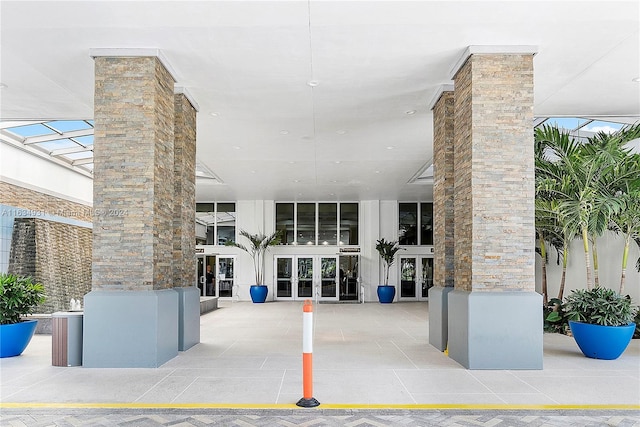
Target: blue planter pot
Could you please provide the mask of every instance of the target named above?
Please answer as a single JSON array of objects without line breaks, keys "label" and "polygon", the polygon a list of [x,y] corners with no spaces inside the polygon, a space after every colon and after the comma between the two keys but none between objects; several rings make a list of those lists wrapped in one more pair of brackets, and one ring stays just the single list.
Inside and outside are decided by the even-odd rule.
[{"label": "blue planter pot", "polygon": [[29,320],[14,324],[0,325],[0,358],[11,357],[20,355],[25,349],[30,341],[35,331],[37,324],[37,320]]},{"label": "blue planter pot", "polygon": [[268,288],[267,286],[259,285],[254,285],[250,286],[250,293],[252,301],[252,302],[257,303],[264,303],[266,300],[268,292]]},{"label": "blue planter pot", "polygon": [[396,291],[395,286],[389,286],[379,285],[377,288],[377,292],[378,298],[380,303],[392,303],[395,297]]},{"label": "blue planter pot", "polygon": [[632,338],[635,328],[635,323],[623,326],[606,326],[590,324],[579,322],[569,321],[569,325],[575,340],[584,355],[591,358],[609,360],[617,359],[625,350]]}]

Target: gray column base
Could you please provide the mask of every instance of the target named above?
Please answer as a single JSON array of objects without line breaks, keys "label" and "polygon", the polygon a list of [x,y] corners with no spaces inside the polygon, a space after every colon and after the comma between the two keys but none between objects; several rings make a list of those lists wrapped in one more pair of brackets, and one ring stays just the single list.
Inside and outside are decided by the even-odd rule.
[{"label": "gray column base", "polygon": [[447,347],[448,335],[448,296],[449,292],[453,291],[454,287],[446,287],[434,286],[428,290],[429,306],[428,305],[429,322],[429,343],[440,351],[444,351]]},{"label": "gray column base", "polygon": [[529,369],[534,370],[543,368],[543,337],[542,296],[534,292],[470,292],[455,290],[448,295],[448,306],[450,315],[448,321],[448,352],[450,357],[468,369]]},{"label": "gray column base", "polygon": [[183,351],[187,350],[200,342],[200,293],[198,288],[194,286],[188,286],[190,287],[176,288],[173,289],[178,293],[178,319],[179,323],[178,328],[178,350]]},{"label": "gray column base", "polygon": [[172,289],[165,290],[141,291],[108,291],[94,290],[84,296],[83,366],[93,368],[143,368],[158,367],[178,355],[178,293]]}]

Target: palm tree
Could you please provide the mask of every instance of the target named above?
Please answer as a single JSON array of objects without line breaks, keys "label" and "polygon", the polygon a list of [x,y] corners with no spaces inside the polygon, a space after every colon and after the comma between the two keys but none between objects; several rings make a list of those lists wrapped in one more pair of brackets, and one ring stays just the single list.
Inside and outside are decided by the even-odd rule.
[{"label": "palm tree", "polygon": [[249,245],[247,246],[234,242],[230,241],[225,245],[239,248],[250,254],[253,260],[255,275],[255,285],[263,285],[263,280],[264,260],[265,254],[269,247],[279,244],[281,241],[281,229],[269,235],[260,232],[256,234],[252,234],[244,230],[242,230],[238,233],[249,241]]}]

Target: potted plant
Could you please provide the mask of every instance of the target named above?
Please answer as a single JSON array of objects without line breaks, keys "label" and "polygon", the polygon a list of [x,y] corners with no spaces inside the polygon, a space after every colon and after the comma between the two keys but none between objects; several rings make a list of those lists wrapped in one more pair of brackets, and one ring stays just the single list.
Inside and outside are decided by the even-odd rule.
[{"label": "potted plant", "polygon": [[565,300],[564,311],[569,321],[569,326],[576,342],[585,356],[592,358],[610,360],[618,358],[624,351],[628,345],[634,333],[636,326],[634,322],[638,307],[632,306],[630,297],[619,294],[613,290],[601,287],[597,287],[590,290],[574,290]]},{"label": "potted plant", "polygon": [[396,290],[394,285],[388,285],[389,279],[389,271],[390,267],[394,262],[396,253],[401,250],[398,241],[387,241],[383,238],[378,240],[377,239],[376,248],[383,262],[384,285],[378,285],[377,292],[378,298],[380,303],[392,303],[395,297]]},{"label": "potted plant", "polygon": [[0,357],[10,357],[20,355],[29,343],[35,331],[37,324],[37,320],[22,320],[23,316],[33,313],[36,307],[44,302],[45,298],[43,285],[33,282],[30,277],[20,277],[10,274],[0,273]]},{"label": "potted plant", "polygon": [[281,241],[280,230],[268,235],[262,233],[252,234],[244,230],[242,230],[238,233],[249,241],[249,246],[230,241],[225,244],[228,246],[233,246],[241,249],[252,256],[255,274],[255,284],[250,286],[250,295],[254,303],[261,303],[265,302],[268,294],[268,287],[263,284],[264,258],[266,253],[270,246],[278,245]]}]

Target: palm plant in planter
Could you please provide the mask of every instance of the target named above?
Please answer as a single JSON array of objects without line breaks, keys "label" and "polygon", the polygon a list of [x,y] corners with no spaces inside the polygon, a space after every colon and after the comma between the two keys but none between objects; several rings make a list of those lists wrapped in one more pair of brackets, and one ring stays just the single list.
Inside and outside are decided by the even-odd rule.
[{"label": "palm plant in planter", "polygon": [[246,238],[249,242],[248,246],[234,242],[227,242],[226,246],[231,246],[239,248],[251,255],[253,261],[255,276],[255,285],[250,286],[250,295],[254,303],[264,303],[268,294],[268,287],[264,285],[263,279],[264,261],[265,255],[270,246],[278,245],[281,241],[281,231],[279,230],[269,235],[262,233],[252,234],[242,229],[239,233],[242,237]]},{"label": "palm plant in planter", "polygon": [[574,290],[566,299],[564,305],[565,314],[568,319],[573,336],[584,355],[591,358],[611,360],[619,357],[627,347],[635,331],[634,320],[639,307],[632,306],[630,297],[619,294],[613,290],[601,287],[589,290]]},{"label": "palm plant in planter", "polygon": [[22,320],[23,316],[33,313],[36,307],[45,301],[43,284],[34,283],[30,277],[20,277],[10,274],[0,273],[0,357],[10,357],[20,355],[29,343],[35,331],[37,320]]},{"label": "palm plant in planter", "polygon": [[384,275],[384,285],[379,285],[377,289],[378,298],[380,303],[392,303],[395,297],[396,290],[394,285],[389,286],[389,271],[390,267],[394,262],[396,253],[404,248],[400,248],[398,241],[387,241],[383,238],[376,241],[376,249],[383,261]]}]

